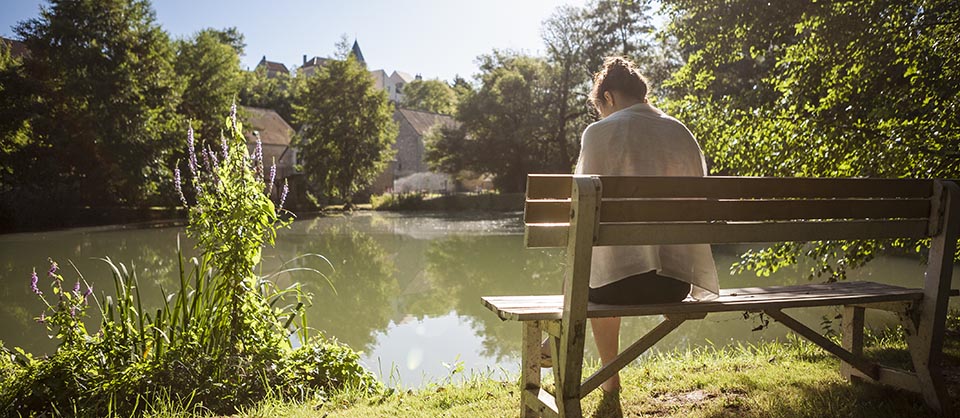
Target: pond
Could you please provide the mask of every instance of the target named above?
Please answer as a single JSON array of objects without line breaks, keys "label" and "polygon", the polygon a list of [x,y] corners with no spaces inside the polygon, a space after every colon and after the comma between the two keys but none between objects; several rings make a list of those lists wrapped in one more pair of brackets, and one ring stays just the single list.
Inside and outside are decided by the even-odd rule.
[{"label": "pond", "polygon": [[[272,276],[283,287],[298,282],[314,297],[306,312],[309,326],[362,352],[363,363],[390,386],[415,387],[462,376],[455,373],[459,364],[469,372],[489,373],[498,378],[515,375],[519,368],[520,324],[502,321],[480,304],[480,296],[490,295],[558,293],[563,269],[563,253],[557,250],[528,250],[523,247],[523,228],[519,213],[497,214],[410,215],[361,211],[353,215],[298,220],[288,229],[281,231],[276,248],[265,251],[262,275],[290,267],[309,267],[324,273],[290,272]],[[42,307],[29,291],[29,276],[34,267],[43,278],[49,256],[61,262],[67,281],[77,278],[67,260],[71,260],[98,292],[114,289],[109,267],[97,258],[109,257],[134,269],[149,305],[161,303],[161,288],[169,291],[177,286],[177,237],[185,248],[190,248],[182,227],[133,228],[107,227],[36,233],[0,235],[0,340],[8,347],[18,346],[37,354],[51,352],[56,344],[34,320]],[[660,350],[700,346],[720,346],[783,338],[788,331],[774,322],[763,328],[757,315],[744,318],[743,313],[711,314],[704,320],[686,322],[654,348]],[[722,288],[808,283],[807,275],[802,268],[785,269],[770,277],[757,277],[752,273],[732,275],[727,271],[744,247],[714,246]],[[849,275],[851,280],[863,279],[914,287],[922,286],[923,265],[915,258],[881,257]],[[819,330],[823,319],[837,316],[839,309],[795,310],[796,318]],[[637,338],[656,324],[657,317],[624,319],[624,338]],[[891,316],[870,312],[866,318],[874,327],[893,322]],[[587,342],[588,358],[597,358],[591,341]],[[329,263],[317,257],[296,257],[302,254],[323,255]],[[955,289],[959,274],[954,274]]]}]

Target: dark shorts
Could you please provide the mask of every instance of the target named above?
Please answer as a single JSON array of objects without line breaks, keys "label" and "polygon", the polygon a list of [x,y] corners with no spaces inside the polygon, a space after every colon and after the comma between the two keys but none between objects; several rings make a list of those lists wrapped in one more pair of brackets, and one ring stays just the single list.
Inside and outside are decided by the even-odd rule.
[{"label": "dark shorts", "polygon": [[691,284],[672,278],[658,275],[655,270],[650,272],[634,275],[625,278],[598,288],[589,288],[588,300],[595,303],[617,305],[650,304],[672,303],[684,300],[691,290]]}]

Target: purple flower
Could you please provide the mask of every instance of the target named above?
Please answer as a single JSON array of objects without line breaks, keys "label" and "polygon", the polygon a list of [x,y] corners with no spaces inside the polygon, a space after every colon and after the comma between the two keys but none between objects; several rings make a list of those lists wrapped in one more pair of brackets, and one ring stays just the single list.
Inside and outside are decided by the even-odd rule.
[{"label": "purple flower", "polygon": [[237,107],[235,102],[233,102],[231,106],[230,112],[230,116],[233,130],[236,130],[237,126]]},{"label": "purple flower", "polygon": [[212,163],[212,167],[210,168],[213,170],[217,170],[215,169],[219,168],[219,163],[218,159],[216,155],[213,151],[208,149],[210,159]]},{"label": "purple flower", "polygon": [[189,154],[188,164],[191,174],[195,176],[198,168],[196,155],[195,151],[195,147],[194,132],[191,124],[188,128],[188,135],[187,139],[188,145],[188,156]]},{"label": "purple flower", "polygon": [[35,270],[35,268],[31,276],[31,291],[37,295],[42,297],[42,292],[38,287],[38,281],[39,279]]},{"label": "purple flower", "polygon": [[276,166],[275,159],[270,169],[270,173],[268,185],[267,195],[270,196],[272,195],[272,190],[274,185],[276,174]]},{"label": "purple flower", "polygon": [[87,298],[93,293],[93,289],[92,285],[88,285],[88,287],[85,293],[83,294],[84,302],[85,303],[87,302]]},{"label": "purple flower", "polygon": [[210,160],[208,151],[210,150],[208,149],[206,150],[202,150],[201,152],[203,159],[204,164],[204,168],[208,170],[208,171],[212,171],[212,166]]},{"label": "purple flower", "polygon": [[283,206],[289,190],[287,181],[285,178],[284,184],[281,195],[279,207],[282,208]]},{"label": "purple flower", "polygon": [[79,295],[81,286],[79,280],[75,283],[73,290],[74,293]]},{"label": "purple flower", "polygon": [[46,320],[45,314],[43,311],[38,319],[37,317],[37,322],[43,324],[47,321]]},{"label": "purple flower", "polygon": [[55,261],[47,259],[49,260],[51,264],[48,274],[49,277],[54,277],[55,274],[58,270],[58,265]]},{"label": "purple flower", "polygon": [[254,155],[254,164],[256,176],[261,179],[263,175],[263,157],[262,142],[259,133],[255,131],[254,133],[256,137],[256,143]]},{"label": "purple flower", "polygon": [[228,152],[229,150],[227,141],[226,137],[222,136],[221,139],[222,154],[225,161],[228,157]]},{"label": "purple flower", "polygon": [[76,316],[76,306],[71,306],[69,311],[72,318]]},{"label": "purple flower", "polygon": [[174,173],[174,179],[176,190],[182,203],[184,207],[188,206],[187,202],[182,190],[181,181],[181,174],[179,168],[175,168]]}]

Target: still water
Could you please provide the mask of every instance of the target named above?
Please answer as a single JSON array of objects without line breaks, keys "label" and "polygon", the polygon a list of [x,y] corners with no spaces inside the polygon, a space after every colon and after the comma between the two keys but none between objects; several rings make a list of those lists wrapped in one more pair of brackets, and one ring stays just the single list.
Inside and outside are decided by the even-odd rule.
[{"label": "still water", "polygon": [[[412,215],[367,212],[354,215],[300,220],[280,233],[276,247],[264,252],[263,275],[288,267],[311,267],[324,273],[293,272],[273,276],[282,286],[298,282],[314,297],[306,312],[309,326],[362,352],[364,364],[391,386],[416,387],[450,378],[458,363],[469,371],[490,373],[497,378],[515,374],[519,368],[520,324],[501,321],[479,303],[482,295],[549,294],[558,292],[563,267],[561,251],[524,249],[520,214]],[[189,248],[182,226],[140,229],[108,227],[0,236],[0,340],[8,347],[20,346],[32,353],[48,353],[56,347],[42,326],[34,322],[42,307],[29,290],[30,273],[34,267],[44,277],[48,256],[59,261],[70,284],[77,275],[67,261],[72,261],[98,292],[114,289],[108,266],[98,258],[108,257],[135,269],[148,304],[162,303],[161,288],[168,291],[177,287],[177,237]],[[775,323],[754,332],[761,320],[755,316],[745,319],[741,313],[712,314],[704,320],[687,322],[655,347],[660,350],[710,345],[719,346],[785,337],[786,329]],[[727,273],[742,247],[722,246],[714,248],[722,288],[808,283],[805,269],[785,269],[768,278]],[[917,259],[885,257],[849,274],[851,280],[870,280],[913,287],[921,287],[923,267]],[[624,338],[637,338],[657,323],[658,317],[624,319]],[[822,318],[836,316],[836,309],[794,311],[798,319],[819,330]],[[892,321],[892,317],[870,312],[867,319],[875,327]],[[296,258],[303,253],[323,255],[329,263],[317,257]],[[588,357],[597,358],[591,341],[587,343]],[[959,280],[955,270],[954,289]]]}]

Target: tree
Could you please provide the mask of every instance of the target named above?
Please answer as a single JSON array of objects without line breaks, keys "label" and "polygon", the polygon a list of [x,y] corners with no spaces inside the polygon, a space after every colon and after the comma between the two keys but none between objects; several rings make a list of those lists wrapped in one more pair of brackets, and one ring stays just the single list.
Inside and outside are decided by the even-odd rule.
[{"label": "tree", "polygon": [[442,114],[451,115],[455,112],[458,98],[455,91],[448,85],[444,82],[439,80],[420,80],[418,79],[406,84],[403,89],[403,99],[401,103],[401,107],[417,110]]},{"label": "tree", "polygon": [[372,182],[385,167],[391,156],[391,147],[395,140],[398,128],[392,117],[393,109],[388,101],[386,92],[376,88],[365,66],[357,61],[351,54],[344,59],[331,61],[314,75],[307,79],[302,89],[297,90],[294,105],[294,120],[302,126],[296,140],[309,186],[313,191],[342,199],[351,206],[353,196]]},{"label": "tree", "polygon": [[64,208],[82,205],[120,204],[139,205],[157,193],[159,183],[166,180],[169,171],[163,166],[165,158],[177,144],[172,135],[179,126],[174,110],[178,104],[179,90],[172,70],[173,52],[169,38],[157,24],[148,2],[140,0],[78,1],[53,1],[42,9],[39,17],[19,23],[14,29],[31,53],[24,59],[16,91],[22,95],[18,101],[29,106],[25,121],[30,130],[29,141],[12,156],[13,177],[3,182],[17,185],[3,200],[42,202],[49,208]]},{"label": "tree", "polygon": [[[481,86],[474,92],[469,93],[460,104],[457,113],[464,133],[462,144],[443,142],[449,140],[461,140],[458,135],[443,136],[444,140],[433,144],[427,153],[432,165],[447,164],[476,172],[495,174],[495,187],[506,192],[518,192],[524,190],[527,173],[548,171],[551,152],[544,108],[547,86],[547,67],[544,60],[515,53],[494,51],[493,54],[479,57],[481,64],[479,79]],[[449,156],[446,162],[439,161],[437,149],[466,149],[463,155]]]},{"label": "tree", "polygon": [[275,110],[282,118],[290,123],[296,131],[299,127],[294,124],[293,112],[293,93],[297,87],[297,83],[302,82],[302,77],[292,77],[288,74],[278,74],[273,77],[267,77],[266,68],[260,67],[253,71],[243,72],[241,78],[241,87],[238,93],[238,103],[248,106],[266,108]]},{"label": "tree", "polygon": [[242,78],[237,47],[242,48],[243,36],[237,32],[235,27],[223,30],[205,29],[198,32],[188,39],[176,41],[177,56],[175,62],[175,70],[185,84],[178,112],[192,123],[199,143],[204,147],[219,147],[222,122],[221,110],[229,107],[237,100]]},{"label": "tree", "polygon": [[[893,0],[765,3],[742,0],[721,4],[697,0],[672,0],[664,2],[673,17],[669,32],[676,37],[688,60],[669,82],[671,96],[666,108],[686,122],[701,141],[715,173],[778,176],[958,178],[960,171],[960,122],[953,111],[960,103],[960,65],[957,33],[960,11],[952,0],[898,2]],[[741,266],[767,271],[809,257],[816,261],[812,275],[843,279],[846,268],[863,264],[880,251],[893,247],[920,248],[916,242],[848,242],[790,243],[747,254]]]}]

